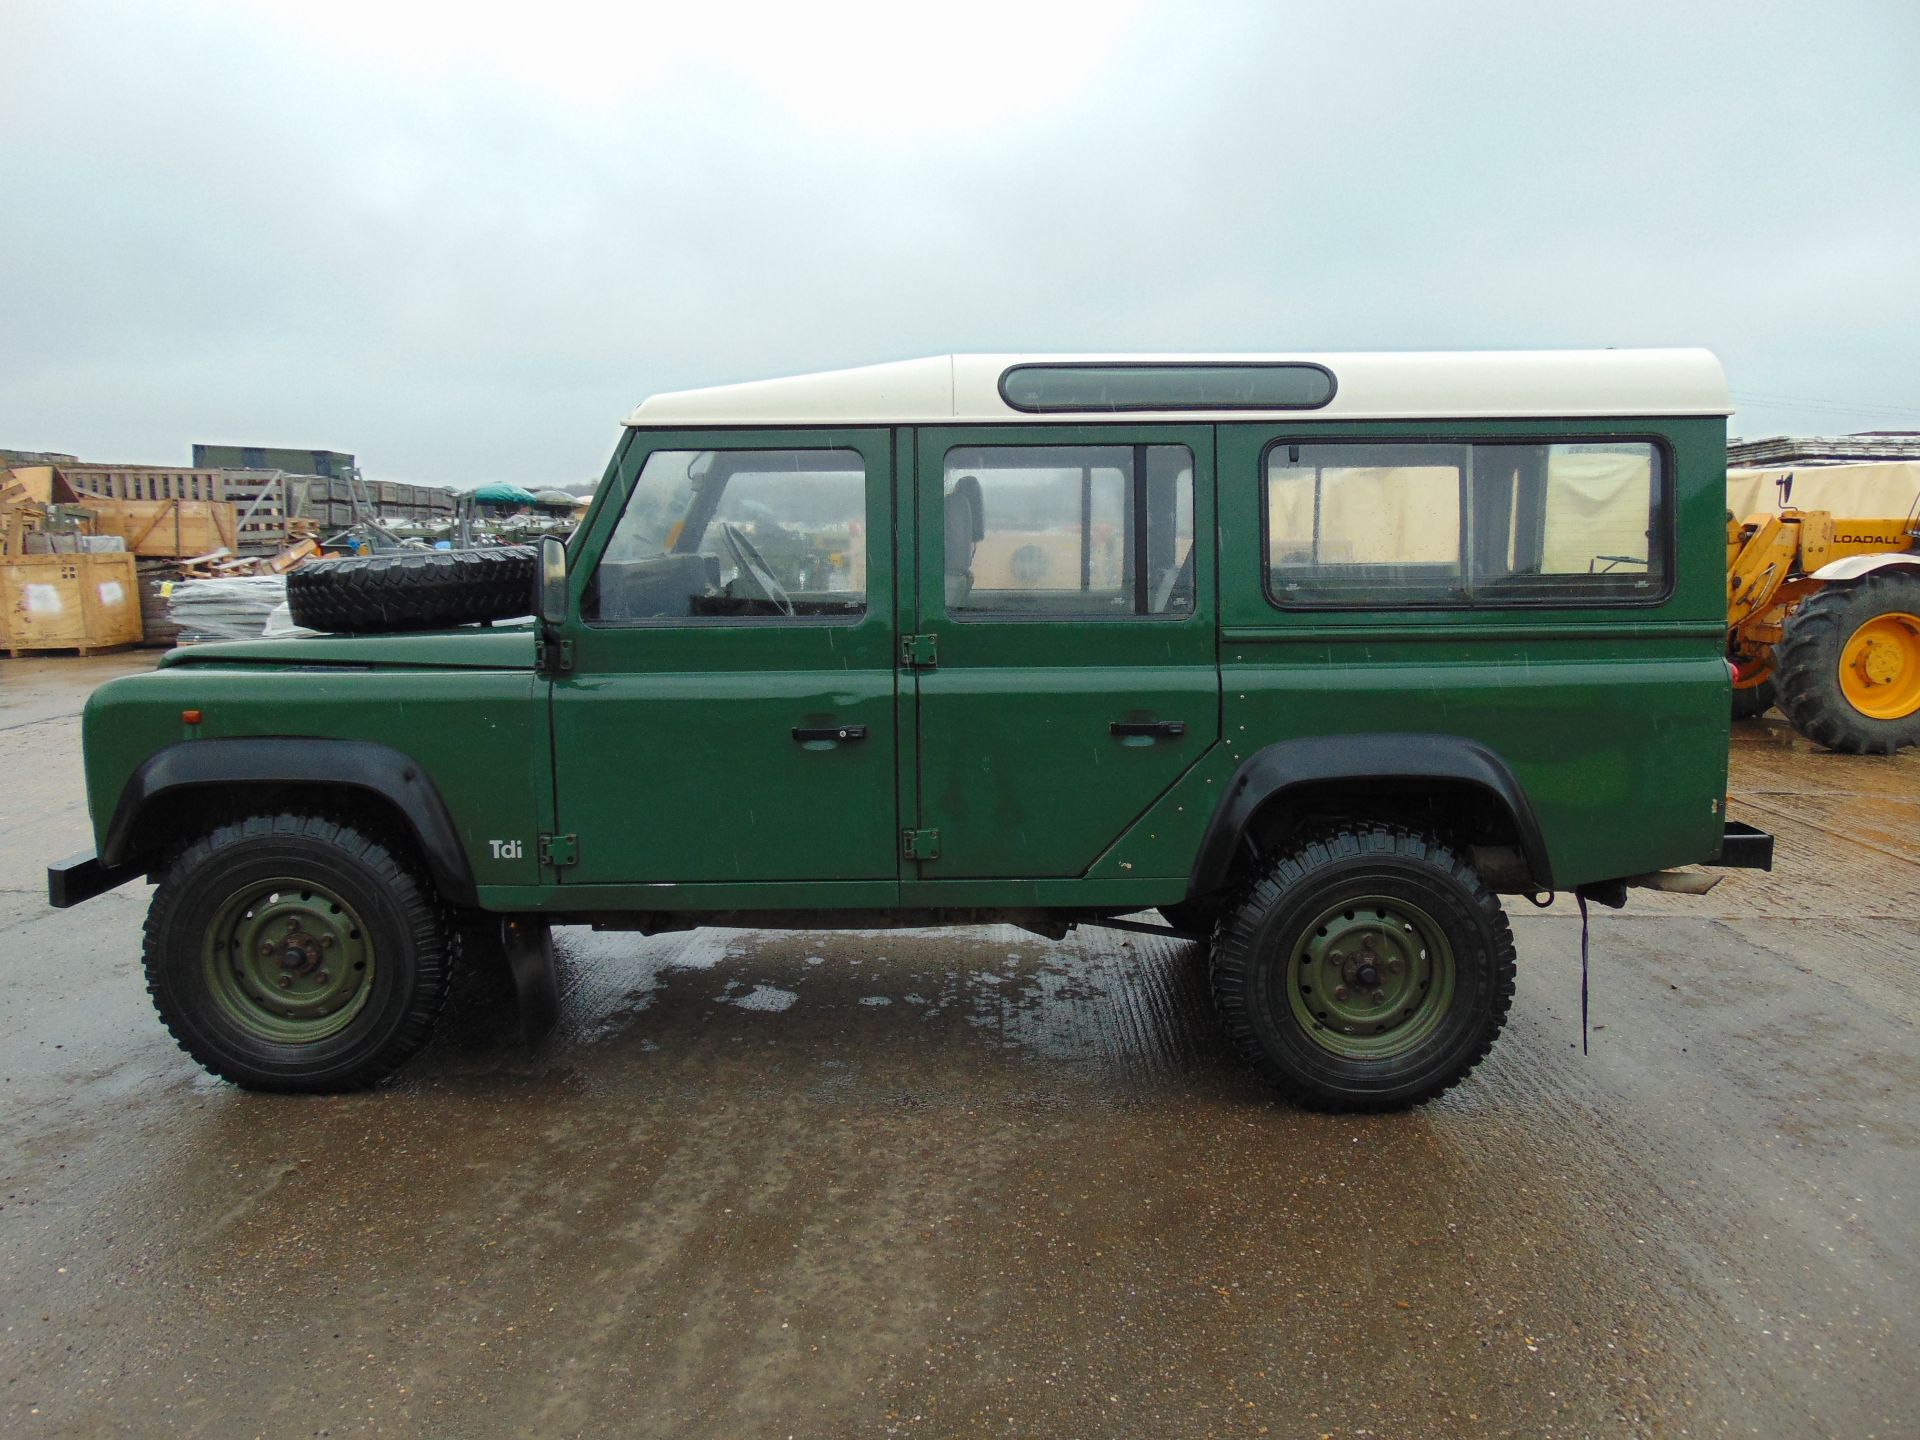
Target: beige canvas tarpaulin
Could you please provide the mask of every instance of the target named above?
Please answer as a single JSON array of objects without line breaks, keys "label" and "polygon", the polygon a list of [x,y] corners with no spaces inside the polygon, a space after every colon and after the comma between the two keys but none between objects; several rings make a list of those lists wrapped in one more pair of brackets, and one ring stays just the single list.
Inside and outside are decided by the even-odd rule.
[{"label": "beige canvas tarpaulin", "polygon": [[1792,475],[1790,504],[1794,509],[1826,511],[1842,517],[1873,518],[1907,516],[1920,495],[1920,462],[1893,461],[1836,465],[1814,465],[1729,469],[1727,477],[1728,509],[1739,520],[1753,514],[1775,512],[1781,508],[1779,479]]}]

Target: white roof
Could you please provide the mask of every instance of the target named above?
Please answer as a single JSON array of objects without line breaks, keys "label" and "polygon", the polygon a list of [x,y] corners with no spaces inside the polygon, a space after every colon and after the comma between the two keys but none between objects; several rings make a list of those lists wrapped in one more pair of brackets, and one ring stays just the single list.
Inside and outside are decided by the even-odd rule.
[{"label": "white roof", "polygon": [[[927,423],[1062,423],[1085,417],[1142,421],[1255,419],[1288,423],[1364,419],[1399,419],[1727,415],[1731,408],[1726,378],[1717,357],[1703,348],[1545,351],[1370,352],[1303,354],[1061,354],[951,355],[656,395],[644,400],[628,417],[628,426],[660,428],[729,425],[885,425]],[[998,392],[1001,375],[1020,364],[1267,363],[1292,361],[1324,366],[1338,383],[1333,401],[1317,409],[1238,411],[1023,412],[1010,407]]]}]

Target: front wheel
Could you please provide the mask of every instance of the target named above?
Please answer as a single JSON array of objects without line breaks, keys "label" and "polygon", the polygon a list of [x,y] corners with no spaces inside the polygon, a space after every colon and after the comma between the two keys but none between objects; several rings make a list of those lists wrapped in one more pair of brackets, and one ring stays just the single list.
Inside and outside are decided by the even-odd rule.
[{"label": "front wheel", "polygon": [[1381,1111],[1405,1108],[1431,1099],[1460,1081],[1483,1059],[1505,1022],[1515,986],[1515,950],[1504,912],[1471,867],[1432,837],[1381,826],[1341,829],[1307,841],[1272,859],[1216,932],[1212,963],[1212,992],[1230,1039],[1259,1075],[1283,1096],[1309,1108],[1331,1111]]},{"label": "front wheel", "polygon": [[160,1016],[181,1047],[207,1070],[244,1087],[278,1091],[334,1091],[365,1087],[392,1072],[424,1044],[444,1004],[449,976],[447,924],[442,907],[398,852],[350,825],[314,815],[274,814],[222,824],[188,845],[165,867],[145,923],[145,966],[149,990]]}]

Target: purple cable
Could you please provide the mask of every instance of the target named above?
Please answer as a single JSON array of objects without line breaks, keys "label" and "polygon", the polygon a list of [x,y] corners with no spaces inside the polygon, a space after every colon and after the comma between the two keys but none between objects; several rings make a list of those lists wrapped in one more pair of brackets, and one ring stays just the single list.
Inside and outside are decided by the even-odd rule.
[{"label": "purple cable", "polygon": [[1582,923],[1580,949],[1582,970],[1580,991],[1582,1030],[1582,1055],[1588,1054],[1588,1023],[1589,1001],[1588,975],[1589,953],[1588,912],[1584,896],[1575,892]]}]

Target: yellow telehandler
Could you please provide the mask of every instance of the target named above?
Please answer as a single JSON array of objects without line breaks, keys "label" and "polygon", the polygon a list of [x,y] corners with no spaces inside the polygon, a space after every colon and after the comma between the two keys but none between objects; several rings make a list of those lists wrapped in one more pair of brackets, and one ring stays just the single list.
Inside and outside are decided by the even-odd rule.
[{"label": "yellow telehandler", "polygon": [[1920,505],[1920,499],[1904,518],[1838,519],[1831,512],[1790,508],[1728,520],[1728,653],[1734,668],[1734,718],[1755,718],[1776,704],[1796,731],[1824,747],[1845,753],[1890,755],[1903,746],[1920,743]]}]

